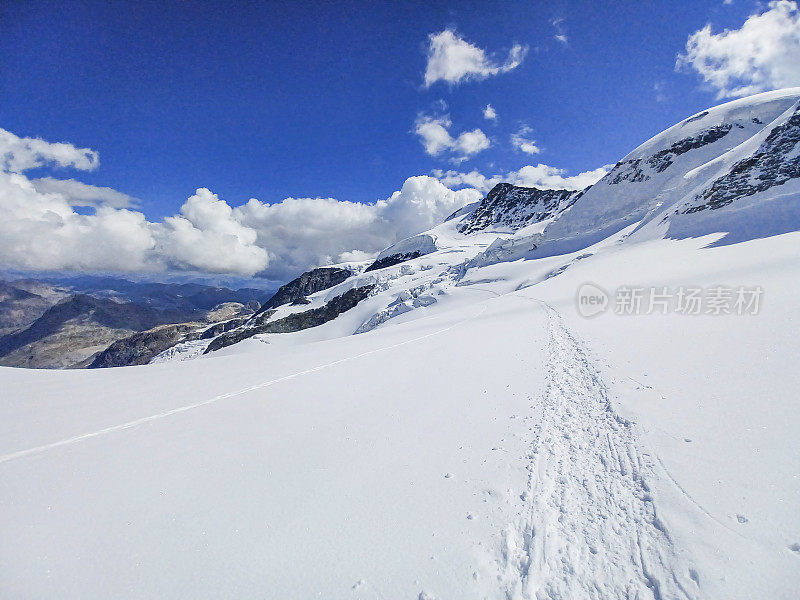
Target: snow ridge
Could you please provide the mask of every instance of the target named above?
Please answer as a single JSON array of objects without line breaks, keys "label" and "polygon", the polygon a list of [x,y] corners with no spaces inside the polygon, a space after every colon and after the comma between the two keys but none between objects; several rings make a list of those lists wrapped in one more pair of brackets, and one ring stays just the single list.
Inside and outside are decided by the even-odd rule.
[{"label": "snow ridge", "polygon": [[606,387],[588,359],[585,350],[565,326],[557,312],[547,306],[549,335],[548,378],[541,402],[541,420],[534,430],[528,464],[529,480],[523,497],[526,506],[518,522],[504,530],[499,577],[508,600],[531,598],[552,600],[613,598],[694,599],[699,597],[699,575],[677,556],[666,528],[659,518],[647,480],[654,476],[654,463],[649,454],[640,451],[632,423],[614,414]]}]

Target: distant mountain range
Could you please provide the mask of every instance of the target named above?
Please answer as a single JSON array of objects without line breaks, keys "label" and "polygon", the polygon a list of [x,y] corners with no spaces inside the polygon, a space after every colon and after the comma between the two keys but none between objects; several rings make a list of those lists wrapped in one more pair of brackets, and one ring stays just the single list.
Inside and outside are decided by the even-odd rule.
[{"label": "distant mountain range", "polygon": [[266,292],[252,288],[235,290],[188,283],[183,284],[138,282],[108,277],[79,276],[70,278],[43,280],[26,279],[0,283],[0,365],[39,368],[62,368],[86,366],[99,353],[115,342],[138,332],[169,324],[193,324],[198,327],[218,320],[231,318],[241,313],[250,314],[258,308]]}]

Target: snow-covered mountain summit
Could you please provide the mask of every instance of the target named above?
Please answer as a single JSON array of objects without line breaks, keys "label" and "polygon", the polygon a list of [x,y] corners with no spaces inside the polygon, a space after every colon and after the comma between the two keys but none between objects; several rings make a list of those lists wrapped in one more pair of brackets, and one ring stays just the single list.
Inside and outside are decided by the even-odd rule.
[{"label": "snow-covered mountain summit", "polygon": [[[569,211],[548,227],[540,241],[542,245],[558,242],[559,249],[574,249],[591,244],[632,224],[663,223],[667,215],[697,213],[703,205],[713,211],[699,218],[668,217],[669,233],[663,228],[647,228],[655,235],[682,236],[731,231],[740,227],[742,219],[758,216],[750,214],[746,217],[740,212],[779,197],[789,204],[793,215],[797,217],[797,199],[786,198],[787,192],[796,192],[799,151],[794,141],[798,135],[797,116],[800,87],[752,96],[711,108],[686,119],[647,141],[618,162],[610,172],[584,194]],[[784,220],[783,207],[772,206],[765,219],[774,222]],[[761,177],[760,182],[751,186],[743,183],[751,177]],[[779,214],[771,214],[771,209],[779,209]],[[758,236],[758,231],[751,229],[750,234]]]}]

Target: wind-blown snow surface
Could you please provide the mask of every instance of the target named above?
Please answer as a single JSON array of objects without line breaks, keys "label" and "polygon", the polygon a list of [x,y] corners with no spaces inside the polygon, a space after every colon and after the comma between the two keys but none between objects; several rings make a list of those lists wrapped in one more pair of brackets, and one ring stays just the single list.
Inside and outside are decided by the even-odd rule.
[{"label": "wind-blown snow surface", "polygon": [[[315,307],[353,287],[375,283],[376,294],[322,326],[290,334],[261,335],[194,360],[106,370],[46,372],[0,368],[0,596],[11,598],[520,598],[791,599],[800,587],[800,411],[798,407],[800,224],[787,222],[780,236],[769,228],[725,244],[724,228],[674,240],[662,237],[674,218],[653,216],[689,196],[682,188],[600,238],[567,254],[547,248],[563,239],[531,225],[498,241],[496,233],[458,234],[461,215],[428,232],[437,250],[402,264],[361,274],[309,297],[311,305],[280,308],[283,313]],[[765,292],[757,315],[686,316],[675,314],[578,316],[575,294],[588,281],[610,292],[620,286],[761,286]],[[784,92],[779,105],[765,103],[778,119],[794,102]],[[749,197],[747,206],[778,198],[773,187]],[[601,181],[560,218],[583,219],[578,210]],[[685,152],[683,170],[714,159]],[[704,223],[724,224],[737,202]],[[676,142],[671,138],[649,150],[647,157]]]}]

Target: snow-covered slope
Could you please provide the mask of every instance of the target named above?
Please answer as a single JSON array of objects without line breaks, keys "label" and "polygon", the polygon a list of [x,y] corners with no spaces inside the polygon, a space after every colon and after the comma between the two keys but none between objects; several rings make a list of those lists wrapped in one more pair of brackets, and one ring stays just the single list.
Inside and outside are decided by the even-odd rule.
[{"label": "snow-covered slope", "polygon": [[[792,88],[734,101],[702,112],[679,123],[648,141],[622,159],[607,175],[591,188],[557,221],[547,228],[540,243],[551,248],[543,253],[561,252],[587,246],[629,225],[655,219],[660,223],[663,219],[662,211],[677,210],[688,198],[702,194],[740,160],[754,159],[760,145],[773,129],[786,122],[796,110],[800,95],[800,88]],[[677,235],[711,233],[728,224],[729,217],[707,214],[684,221],[685,225],[675,227],[672,232]],[[777,206],[770,206],[764,225],[782,220],[771,213]],[[793,160],[790,149],[783,148],[786,155],[775,160]],[[694,227],[688,223],[706,224]]]},{"label": "snow-covered slope", "polygon": [[[587,598],[792,599],[800,588],[800,412],[796,406],[800,388],[797,283],[800,279],[796,115],[799,89],[752,97],[705,111],[646,142],[567,208],[518,228],[516,215],[537,214],[541,194],[517,194],[511,203],[481,202],[384,255],[419,249],[419,256],[374,270],[348,264],[352,277],[306,297],[308,304],[279,306],[266,323],[325,306],[353,290],[370,289],[369,295],[325,324],[292,333],[262,333],[196,359],[90,372],[38,372],[0,368],[0,597],[273,598],[546,599]],[[762,291],[757,311],[685,314],[677,310],[678,291],[698,287],[708,305],[719,287]],[[674,292],[670,304],[647,310],[652,294],[642,298],[640,314],[617,313],[620,289]],[[588,319],[575,297],[586,285],[609,295],[607,309]],[[463,233],[483,213],[494,225]],[[184,348],[176,358],[198,355]]]}]

